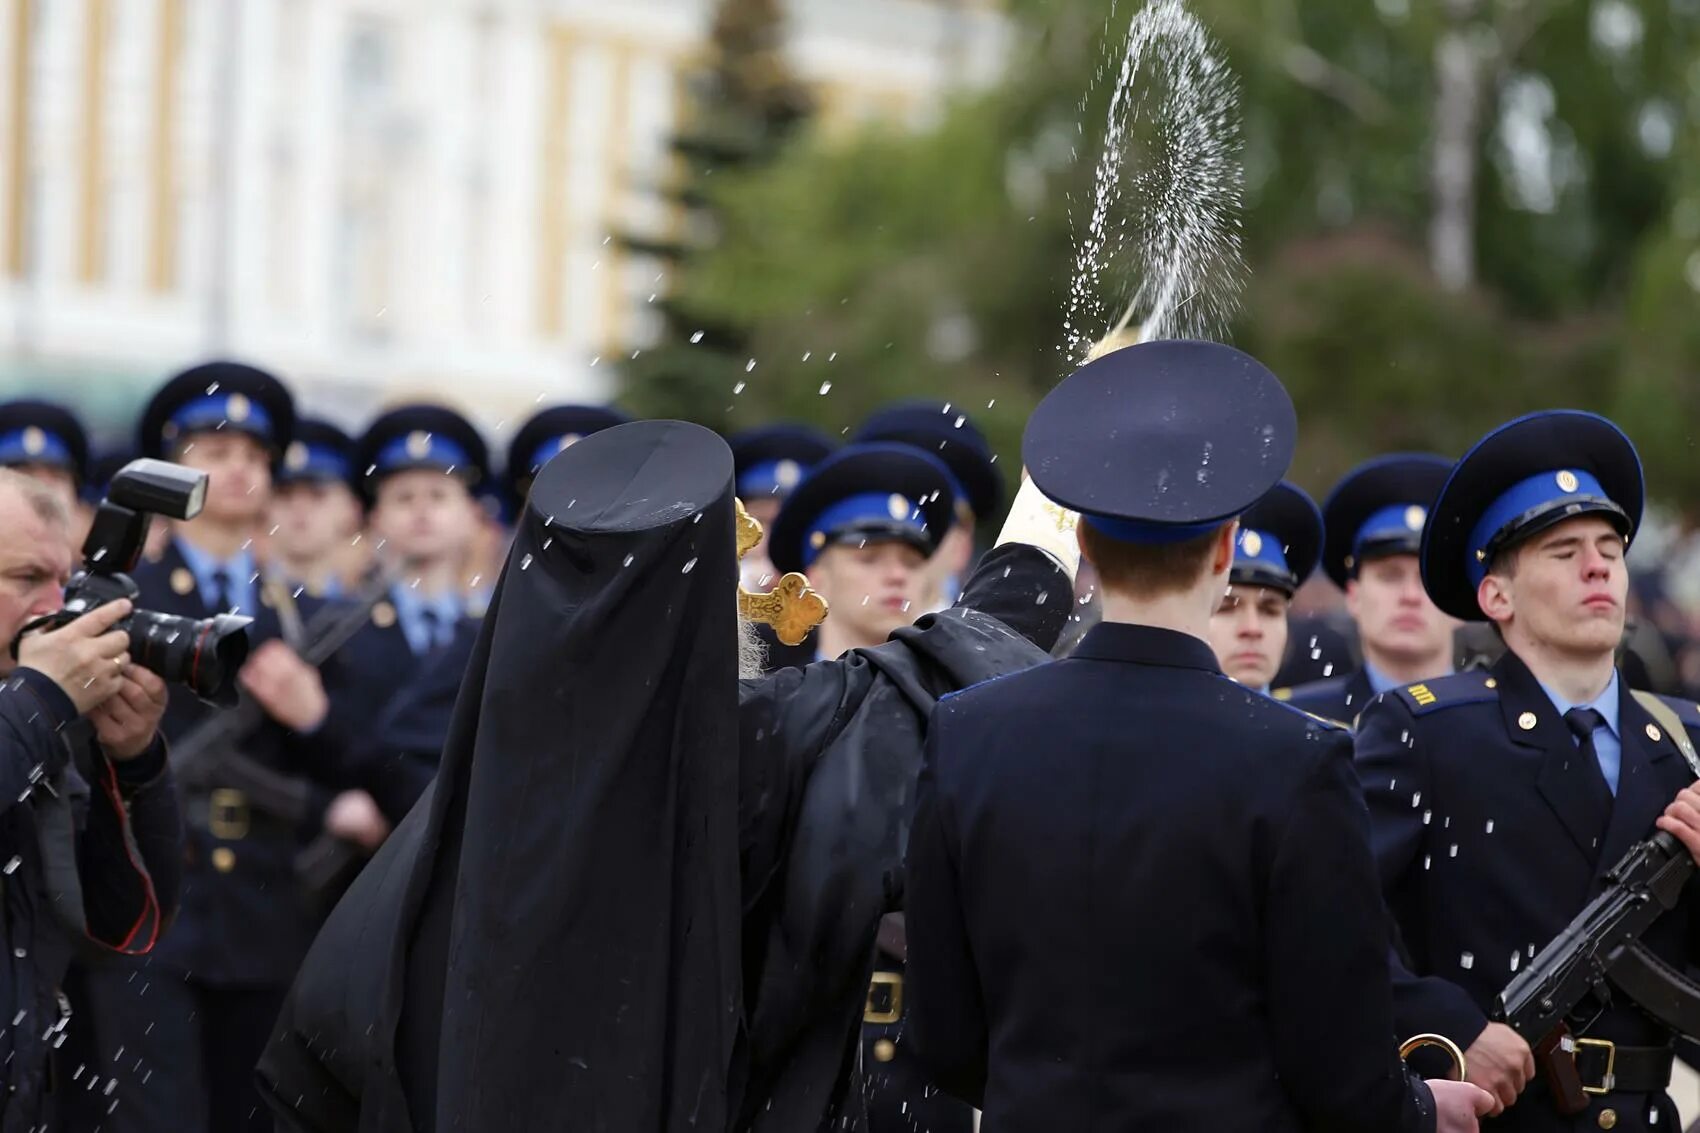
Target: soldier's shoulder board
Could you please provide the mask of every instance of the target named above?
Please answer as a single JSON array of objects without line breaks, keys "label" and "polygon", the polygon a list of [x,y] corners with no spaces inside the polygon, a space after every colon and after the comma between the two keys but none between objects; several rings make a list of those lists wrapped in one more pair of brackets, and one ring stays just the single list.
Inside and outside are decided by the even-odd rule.
[{"label": "soldier's shoulder board", "polygon": [[1474,670],[1434,678],[1389,690],[1386,695],[1397,697],[1415,715],[1422,715],[1448,708],[1497,700],[1497,680],[1487,671]]}]

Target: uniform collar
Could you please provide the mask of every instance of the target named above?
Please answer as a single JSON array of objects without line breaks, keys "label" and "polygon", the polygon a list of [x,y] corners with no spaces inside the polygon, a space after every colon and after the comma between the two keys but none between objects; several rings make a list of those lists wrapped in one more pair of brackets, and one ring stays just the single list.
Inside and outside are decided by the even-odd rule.
[{"label": "uniform collar", "polygon": [[1120,622],[1101,622],[1086,633],[1072,657],[1084,659],[1118,661],[1142,664],[1196,669],[1220,675],[1221,669],[1213,650],[1205,641],[1192,635],[1164,628]]},{"label": "uniform collar", "polygon": [[1621,739],[1620,716],[1620,685],[1618,673],[1614,667],[1609,683],[1599,696],[1583,705],[1567,701],[1554,689],[1537,678],[1537,682],[1562,718],[1574,708],[1590,708],[1600,713],[1613,736]]},{"label": "uniform collar", "polygon": [[463,608],[461,595],[452,590],[428,597],[410,586],[397,584],[390,589],[399,627],[414,654],[422,655],[429,652],[440,643],[424,620],[424,614],[428,611],[436,615],[440,627],[453,627],[461,616]]},{"label": "uniform collar", "polygon": [[1374,695],[1378,695],[1382,693],[1401,686],[1401,682],[1395,681],[1383,673],[1366,658],[1363,663],[1361,670]]},{"label": "uniform collar", "polygon": [[244,548],[222,561],[184,538],[173,536],[172,543],[195,578],[202,601],[210,607],[209,597],[214,589],[214,575],[221,571],[227,575],[228,585],[227,598],[237,613],[253,615],[255,605],[253,593],[256,570],[254,557],[250,549]]}]

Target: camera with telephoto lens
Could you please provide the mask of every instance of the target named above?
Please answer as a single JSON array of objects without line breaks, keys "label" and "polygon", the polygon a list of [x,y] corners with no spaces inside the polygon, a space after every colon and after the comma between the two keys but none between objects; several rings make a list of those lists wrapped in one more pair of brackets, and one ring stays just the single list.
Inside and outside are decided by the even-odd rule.
[{"label": "camera with telephoto lens", "polygon": [[[62,609],[25,626],[19,634],[62,626],[113,600],[137,598],[139,590],[129,574],[141,557],[153,515],[182,520],[192,519],[203,507],[208,474],[156,459],[137,459],[125,465],[111,480],[106,498],[101,501],[83,548],[83,564],[70,580]],[[113,627],[128,632],[130,659],[169,682],[183,684],[203,700],[218,707],[233,707],[238,699],[235,677],[249,650],[246,628],[253,619],[226,613],[202,620],[137,609]]]}]

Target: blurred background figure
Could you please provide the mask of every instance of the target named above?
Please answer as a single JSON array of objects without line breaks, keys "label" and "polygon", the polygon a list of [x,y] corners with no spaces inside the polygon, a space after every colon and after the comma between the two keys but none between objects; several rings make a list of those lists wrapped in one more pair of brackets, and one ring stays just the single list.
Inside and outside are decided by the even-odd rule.
[{"label": "blurred background figure", "polygon": [[298,421],[293,439],[278,470],[270,510],[270,540],[273,577],[314,597],[341,598],[368,567],[370,544],[359,539],[364,522],[364,508],[352,485],[351,438],[330,422],[305,417]]},{"label": "blurred background figure", "polygon": [[838,447],[820,430],[799,423],[781,422],[732,434],[728,439],[734,457],[737,494],[749,515],[763,526],[762,540],[741,559],[742,586],[753,591],[771,586],[776,572],[768,551],[772,528],[786,499],[810,471]]},{"label": "blurred background figure", "polygon": [[941,460],[950,472],[957,503],[953,521],[929,567],[928,588],[921,602],[926,609],[939,609],[952,605],[979,549],[977,530],[978,517],[998,515],[1003,505],[1003,481],[987,439],[966,414],[947,402],[913,401],[882,407],[867,418],[852,438],[857,443],[886,441],[911,445]]},{"label": "blurred background figure", "polygon": [[1323,539],[1323,522],[1314,502],[1299,487],[1283,481],[1275,486],[1241,516],[1227,590],[1208,624],[1209,642],[1224,672],[1238,683],[1266,693],[1288,649],[1288,607],[1293,594],[1316,568]]}]

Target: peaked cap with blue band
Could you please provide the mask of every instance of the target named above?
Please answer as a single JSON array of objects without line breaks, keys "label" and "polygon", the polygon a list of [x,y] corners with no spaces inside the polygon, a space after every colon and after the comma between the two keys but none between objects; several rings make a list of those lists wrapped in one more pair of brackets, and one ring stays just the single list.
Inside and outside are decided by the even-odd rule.
[{"label": "peaked cap with blue band", "polygon": [[336,426],[324,420],[305,417],[298,419],[293,439],[286,450],[275,477],[278,484],[340,481],[352,485],[352,455],[354,443],[352,438]]},{"label": "peaked cap with blue band", "polygon": [[33,399],[19,399],[0,404],[0,466],[47,465],[69,472],[79,486],[87,483],[89,472],[89,448],[86,432],[75,415],[60,405]]},{"label": "peaked cap with blue band", "polygon": [[141,455],[133,449],[125,447],[104,452],[92,459],[89,468],[89,476],[83,487],[81,495],[85,502],[96,505],[104,498],[114,476],[126,465]]},{"label": "peaked cap with blue band", "polygon": [[1534,412],[1501,426],[1483,437],[1455,466],[1433,505],[1421,545],[1421,564],[1425,588],[1439,609],[1465,621],[1484,621],[1475,595],[1495,555],[1567,519],[1595,514],[1609,521],[1628,543],[1639,526],[1644,504],[1644,480],[1640,461],[1632,442],[1614,423],[1598,415],[1573,409]]},{"label": "peaked cap with blue band", "polygon": [[959,408],[941,401],[913,400],[889,405],[874,411],[859,427],[851,439],[852,443],[893,442],[912,445],[942,460],[955,479],[957,490],[978,519],[996,514],[1002,501],[1003,479],[987,438]]},{"label": "peaked cap with blue band", "polygon": [[804,571],[827,546],[850,543],[897,541],[909,543],[930,558],[954,522],[955,497],[951,474],[941,461],[907,444],[871,443],[847,446],[817,465],[784,502],[769,536],[769,554],[779,572]]},{"label": "peaked cap with blue band", "polygon": [[144,456],[166,459],[174,445],[187,435],[196,432],[233,431],[247,434],[280,457],[293,438],[295,415],[293,399],[281,381],[266,371],[245,364],[228,361],[213,361],[193,367],[174,376],[157,391],[143,412],[138,433],[139,446]]},{"label": "peaked cap with blue band", "polygon": [[1023,440],[1023,460],[1036,486],[1049,499],[1082,515],[1082,521],[1111,538],[1140,543],[1177,542],[1204,534],[1239,515],[1276,485],[1290,466],[1298,427],[1292,402],[1276,376],[1254,358],[1231,347],[1203,341],[1162,340],[1122,348],[1088,363],[1048,393],[1030,418]]},{"label": "peaked cap with blue band", "polygon": [[488,475],[487,446],[475,427],[465,417],[441,405],[415,404],[395,408],[378,417],[356,443],[354,454],[354,480],[358,491],[369,501],[375,498],[377,487],[388,476],[408,470],[433,470],[454,474],[470,488],[477,488]]},{"label": "peaked cap with blue band", "polygon": [[1316,505],[1304,491],[1288,481],[1281,481],[1241,515],[1234,560],[1230,573],[1230,583],[1268,587],[1291,596],[1315,570],[1323,538],[1323,519]]},{"label": "peaked cap with blue band", "polygon": [[1365,560],[1397,554],[1417,554],[1431,507],[1453,466],[1453,462],[1433,453],[1402,453],[1383,456],[1364,462],[1347,474],[1332,491],[1322,507],[1326,533],[1322,561],[1323,568],[1334,583],[1343,589]]},{"label": "peaked cap with blue band", "polygon": [[548,460],[584,437],[633,420],[629,415],[614,407],[577,404],[564,404],[545,408],[534,414],[521,425],[509,442],[504,477],[515,504],[522,504],[537,473]]},{"label": "peaked cap with blue band", "polygon": [[807,424],[780,422],[740,432],[727,439],[735,460],[738,496],[747,504],[756,499],[768,497],[785,498],[812,468],[831,455],[837,446],[827,435]]}]

